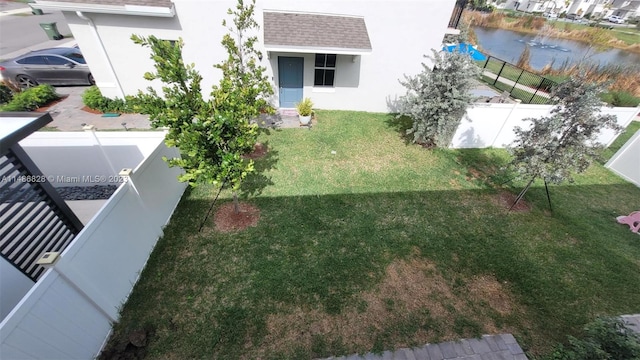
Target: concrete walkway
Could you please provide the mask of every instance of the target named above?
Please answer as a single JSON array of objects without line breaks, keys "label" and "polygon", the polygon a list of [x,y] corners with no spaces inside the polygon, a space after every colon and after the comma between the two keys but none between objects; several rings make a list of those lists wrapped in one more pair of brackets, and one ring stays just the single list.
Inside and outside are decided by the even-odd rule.
[{"label": "concrete walkway", "polygon": [[55,104],[47,109],[54,120],[46,126],[62,131],[81,131],[84,125],[94,125],[99,130],[125,130],[125,125],[127,129],[149,129],[151,128],[148,116],[139,114],[122,114],[118,117],[104,117],[100,114],[94,114],[83,110],[82,94],[88,88],[83,86],[75,87],[55,87],[59,95],[67,96],[65,99]]},{"label": "concrete walkway", "polygon": [[[94,114],[83,110],[82,94],[88,88],[83,86],[78,86],[74,87],[57,87],[56,90],[60,96],[66,96],[66,98],[45,110],[50,114],[54,120],[46,126],[62,131],[81,131],[84,125],[94,125],[97,130],[126,130],[138,130],[151,129],[151,125],[147,115],[137,114],[121,114],[117,117],[103,117],[102,114]],[[274,128],[312,128],[307,126],[300,126],[297,116],[292,115],[289,111],[273,115],[265,115],[261,116],[260,126]]]},{"label": "concrete walkway", "polygon": [[[368,353],[363,355],[354,354],[349,356],[333,357],[318,360],[528,360],[528,359],[514,337],[510,334],[501,334],[497,335],[484,335],[478,339],[466,339],[458,341],[453,341],[434,344],[428,344],[424,346],[415,348],[403,348],[393,351],[385,351],[381,354]],[[621,315],[621,317],[628,325],[631,329],[640,334],[640,314]]]},{"label": "concrete walkway", "polygon": [[501,334],[497,335],[485,335],[478,339],[468,339],[452,342],[445,342],[437,344],[428,344],[422,347],[414,348],[411,349],[407,348],[399,349],[393,352],[387,350],[381,354],[368,353],[363,355],[356,354],[347,356],[337,357],[331,357],[324,360],[454,360],[528,360],[528,359],[514,337],[510,334]]}]

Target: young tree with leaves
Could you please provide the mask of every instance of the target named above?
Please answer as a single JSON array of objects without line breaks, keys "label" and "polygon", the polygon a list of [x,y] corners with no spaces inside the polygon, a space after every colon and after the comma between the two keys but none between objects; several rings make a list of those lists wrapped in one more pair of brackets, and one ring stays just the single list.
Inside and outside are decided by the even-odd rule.
[{"label": "young tree with leaves", "polygon": [[224,19],[222,25],[228,28],[229,33],[225,34],[221,43],[227,52],[227,58],[220,64],[213,65],[222,71],[223,77],[219,85],[213,87],[212,95],[216,109],[220,112],[225,112],[249,121],[259,116],[261,110],[272,111],[272,107],[268,104],[268,99],[273,93],[273,88],[265,73],[266,69],[258,64],[263,55],[254,47],[258,40],[255,34],[259,28],[253,17],[255,5],[255,0],[251,1],[247,6],[243,0],[238,0],[236,7],[228,10],[228,15],[233,16],[233,26],[229,26]]},{"label": "young tree with leaves", "polygon": [[548,182],[558,184],[564,181],[573,181],[573,174],[584,172],[598,155],[602,145],[596,142],[598,133],[604,129],[621,130],[614,115],[600,115],[602,104],[599,95],[607,89],[603,84],[590,83],[582,76],[571,78],[555,87],[550,94],[555,106],[547,117],[523,119],[532,123],[528,130],[516,126],[515,131],[517,139],[509,148],[513,158],[509,166],[520,176],[529,179],[529,183],[518,196],[514,205],[519,201],[537,178],[543,179],[546,187]]},{"label": "young tree with leaves", "polygon": [[480,70],[472,61],[469,54],[457,52],[438,52],[433,49],[433,56],[424,56],[433,62],[432,68],[423,63],[423,71],[414,77],[405,76],[405,80],[400,82],[408,89],[407,94],[399,98],[400,115],[410,117],[413,122],[412,128],[407,130],[407,134],[413,135],[413,142],[428,147],[447,147],[468,107],[473,102],[473,97],[470,93],[475,78],[479,77]]},{"label": "young tree with leaves", "polygon": [[253,169],[253,161],[241,156],[252,151],[257,139],[257,125],[251,123],[268,104],[267,99],[274,92],[264,73],[266,69],[258,64],[259,52],[255,49],[256,37],[244,37],[247,31],[258,26],[253,19],[254,2],[248,6],[239,0],[235,11],[229,10],[229,14],[234,16],[232,31],[236,38],[230,34],[224,36],[222,44],[228,53],[228,58],[216,67],[222,70],[223,76],[218,86],[213,86],[212,99],[204,100],[200,85],[203,77],[194,69],[194,64],[186,65],[182,57],[183,40],[173,44],[151,36],[147,38],[133,35],[132,40],[136,43],[151,49],[151,57],[154,62],[155,72],[147,72],[144,78],[148,80],[159,80],[163,83],[162,96],[149,86],[146,93],[139,92],[135,102],[139,111],[150,115],[152,127],[169,127],[165,140],[168,146],[175,146],[180,150],[181,158],[166,159],[170,166],[179,166],[185,171],[178,179],[193,185],[205,183],[233,189],[235,209],[239,213],[237,192],[242,182]]}]

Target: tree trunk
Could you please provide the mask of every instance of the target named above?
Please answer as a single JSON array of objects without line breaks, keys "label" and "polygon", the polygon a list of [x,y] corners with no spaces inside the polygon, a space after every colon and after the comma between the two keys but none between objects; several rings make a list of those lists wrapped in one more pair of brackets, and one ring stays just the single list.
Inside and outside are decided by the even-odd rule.
[{"label": "tree trunk", "polygon": [[237,192],[234,191],[233,193],[233,197],[234,211],[237,215],[240,211],[239,203],[238,199]]}]

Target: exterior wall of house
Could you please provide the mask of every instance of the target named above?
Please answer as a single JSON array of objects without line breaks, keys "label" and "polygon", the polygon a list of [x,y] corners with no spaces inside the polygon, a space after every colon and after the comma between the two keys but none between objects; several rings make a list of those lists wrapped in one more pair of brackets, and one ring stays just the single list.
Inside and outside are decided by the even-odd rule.
[{"label": "exterior wall of house", "polygon": [[0,321],[6,317],[9,313],[34,284],[31,280],[3,258],[0,258]]},{"label": "exterior wall of house", "polygon": [[[455,0],[402,0],[398,1],[330,0],[306,1],[284,0],[258,0],[256,6],[255,19],[262,27],[264,10],[312,12],[336,15],[351,15],[364,17],[373,49],[371,54],[359,56],[354,63],[351,56],[339,56],[336,71],[336,81],[334,89],[319,89],[313,87],[313,54],[305,55],[304,97],[311,97],[317,108],[377,111],[388,111],[387,100],[391,101],[406,91],[398,82],[405,74],[414,74],[420,71],[423,55],[431,53],[430,49],[440,49]],[[206,2],[195,0],[174,0],[177,15],[174,19],[141,17],[120,15],[88,14],[94,21],[125,94],[133,94],[150,83],[141,78],[145,72],[153,69],[148,50],[132,43],[129,39],[132,33],[155,36],[168,39],[176,39],[181,36],[186,41],[183,53],[186,63],[194,63],[204,78],[202,83],[203,93],[208,96],[212,85],[218,83],[221,72],[211,66],[225,59],[226,54],[219,42],[228,31],[221,25],[223,18],[231,19],[225,12],[236,3],[231,0]],[[89,25],[74,13],[64,13],[69,25],[91,67],[97,82],[105,96],[118,96],[117,83],[111,74],[95,36],[91,34]],[[264,47],[262,33],[259,31],[259,47],[264,55],[262,63],[268,68],[268,75],[274,83],[275,96],[272,103],[277,106],[277,54],[272,54],[268,60]],[[287,56],[297,56],[292,52]],[[350,73],[359,70],[357,74]]]},{"label": "exterior wall of house", "polygon": [[[177,40],[182,33],[178,18],[164,18],[86,13],[84,15],[92,20],[98,33],[97,37],[88,21],[80,18],[75,12],[68,12],[63,13],[71,31],[90,67],[97,85],[101,90],[103,95],[111,98],[122,97],[122,92],[117,88],[121,87],[125,95],[137,94],[138,89],[143,89],[151,85],[160,90],[158,82],[152,83],[143,79],[144,72],[153,70],[153,64],[148,50],[138,45],[134,44],[130,38],[132,34],[147,36],[151,35],[168,40]],[[107,55],[102,49],[103,45]]]},{"label": "exterior wall of house", "polygon": [[534,12],[543,12],[545,9],[545,4],[547,4],[541,1],[535,0],[525,0],[517,2],[517,9],[515,10],[522,11],[531,13]]},{"label": "exterior wall of house", "polygon": [[611,5],[611,14],[614,15],[619,16],[625,19],[635,16],[640,9],[640,1],[636,0],[615,0]]},{"label": "exterior wall of house", "polygon": [[588,1],[580,0],[574,0],[569,6],[567,12],[567,14],[577,14],[581,16],[583,16],[587,14],[590,6],[593,5],[593,0],[586,0]]}]

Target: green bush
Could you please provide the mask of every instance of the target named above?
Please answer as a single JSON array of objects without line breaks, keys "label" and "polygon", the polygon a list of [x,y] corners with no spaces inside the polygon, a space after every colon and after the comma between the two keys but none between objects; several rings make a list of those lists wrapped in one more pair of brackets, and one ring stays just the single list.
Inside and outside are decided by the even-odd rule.
[{"label": "green bush", "polygon": [[130,96],[125,100],[118,98],[112,99],[102,95],[100,89],[96,86],[92,86],[83,93],[82,98],[84,104],[88,107],[92,109],[107,113],[111,112],[116,113],[128,113],[133,112]]},{"label": "green bush", "polygon": [[4,84],[0,84],[0,104],[4,104],[9,102],[12,100],[13,96],[12,92],[10,88]]},{"label": "green bush", "polygon": [[556,347],[554,352],[546,359],[551,360],[635,360],[640,359],[640,336],[627,327],[623,321],[619,318],[599,318],[593,322],[588,324],[584,329],[584,334],[582,338],[569,337],[568,345],[560,345]]},{"label": "green bush", "polygon": [[40,85],[38,86],[26,89],[21,92],[14,95],[12,100],[0,108],[1,111],[32,111],[51,102],[60,98],[56,92],[54,87],[50,85]]},{"label": "green bush", "polygon": [[630,93],[622,91],[610,91],[601,95],[601,99],[609,104],[613,106],[622,107],[637,107],[640,103],[640,98],[637,97]]}]

